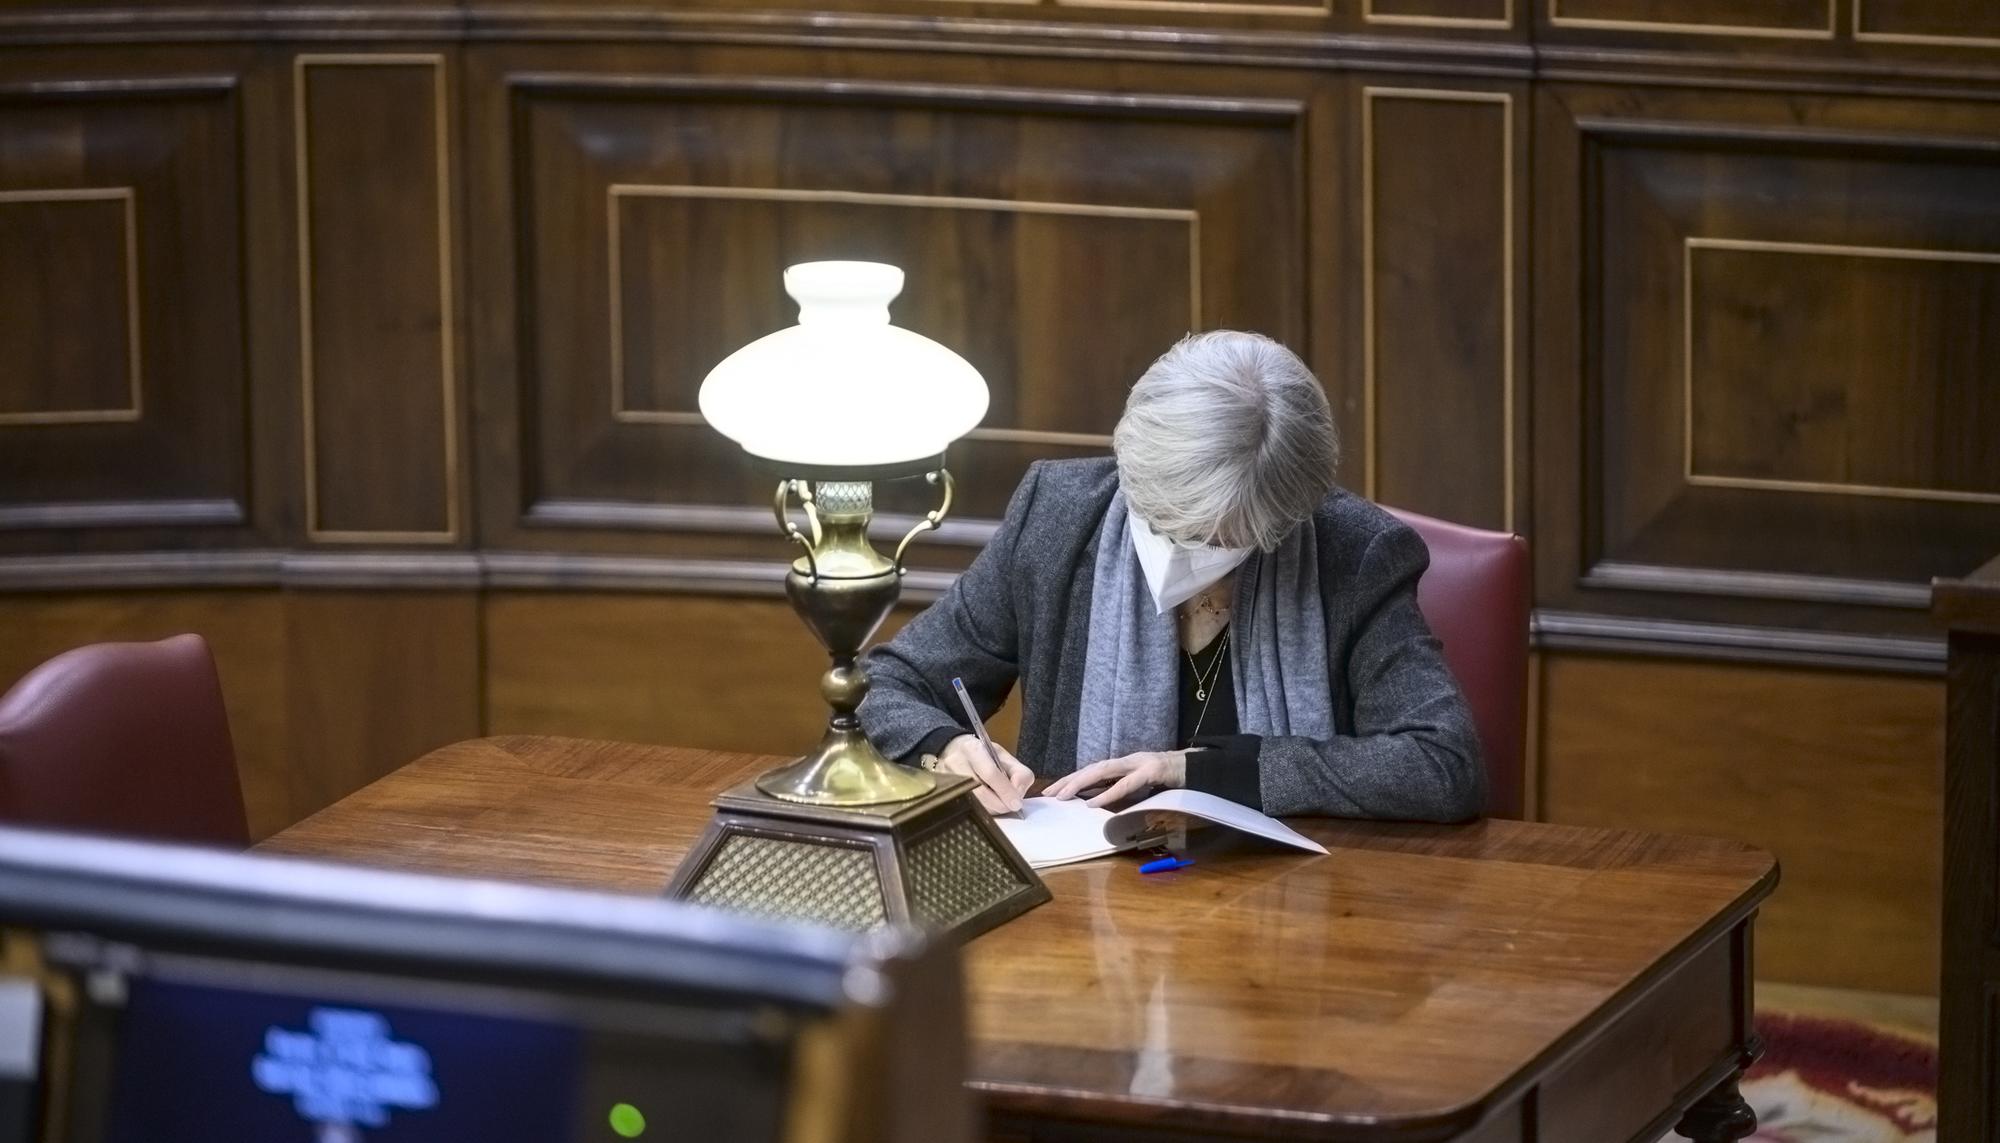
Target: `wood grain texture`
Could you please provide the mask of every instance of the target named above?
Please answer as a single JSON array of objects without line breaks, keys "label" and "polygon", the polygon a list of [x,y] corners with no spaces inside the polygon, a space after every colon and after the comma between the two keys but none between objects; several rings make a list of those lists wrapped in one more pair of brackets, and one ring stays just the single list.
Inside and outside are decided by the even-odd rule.
[{"label": "wood grain texture", "polygon": [[[0,406],[0,425],[84,423],[138,419],[141,415],[135,218],[130,187],[0,191],[0,247],[10,255],[0,262],[0,294],[9,300],[0,313]],[[66,331],[95,330],[92,337],[65,336]]]},{"label": "wood grain texture", "polygon": [[1993,1000],[2000,985],[1994,949],[2000,945],[2000,826],[1994,808],[1996,774],[2000,774],[2000,558],[1963,581],[1938,585],[1939,615],[1951,624],[1944,824],[1944,940],[1940,1010],[1939,1138],[1942,1143],[1978,1143],[1991,1139],[2000,1123],[2000,1101],[1996,1101],[1994,1044],[2000,1016]]},{"label": "wood grain texture", "polygon": [[1372,25],[1443,28],[1466,30],[1478,28],[1505,29],[1515,23],[1516,0],[1363,0],[1363,21]]},{"label": "wood grain texture", "polygon": [[457,538],[458,462],[451,231],[452,200],[445,65],[442,56],[383,54],[310,54],[296,57],[295,78],[301,333],[308,538],[338,541],[451,542]]},{"label": "wood grain texture", "polygon": [[1854,32],[1857,39],[1889,43],[1926,44],[1975,49],[2000,47],[2000,10],[1982,0],[1855,0]]},{"label": "wood grain texture", "polygon": [[296,592],[285,600],[287,733],[292,754],[288,771],[291,806],[296,818],[334,802],[431,748],[481,732],[478,598],[465,592]]},{"label": "wood grain texture", "polygon": [[[142,89],[100,71],[57,83],[0,86],[0,287],[8,301],[0,325],[0,552],[111,550],[241,542],[250,504],[243,310],[240,99],[231,74],[149,76]],[[129,75],[140,66],[129,60],[112,76]]]},{"label": "wood grain texture", "polygon": [[[1929,634],[1920,609],[1931,577],[1962,574],[1990,556],[1988,537],[2000,533],[2000,460],[1980,395],[1992,387],[1980,333],[1995,317],[1975,311],[2000,247],[2000,228],[1983,208],[2000,190],[1988,140],[2000,138],[2000,113],[1964,104],[1941,109],[1919,145],[1896,134],[1898,104],[1854,98],[1801,108],[1757,95],[1573,86],[1544,92],[1538,122],[1536,337],[1537,605],[1710,622]],[[1891,329],[1931,329],[1912,339]]]},{"label": "wood grain texture", "polygon": [[739,506],[761,484],[738,449],[691,415],[700,378],[735,347],[793,320],[780,280],[784,265],[818,257],[895,261],[908,275],[896,318],[967,355],[994,392],[985,425],[952,451],[966,517],[996,518],[1032,458],[1102,451],[1130,382],[1189,329],[1245,325],[1301,342],[1297,107],[1273,100],[1170,100],[998,88],[989,81],[920,85],[823,76],[820,62],[799,60],[786,77],[698,80],[645,76],[512,81],[509,135],[474,144],[505,147],[514,160],[514,227],[524,232],[520,344],[532,348],[513,397],[524,418],[511,434],[530,513],[567,502]]},{"label": "wood grain texture", "polygon": [[1935,844],[1940,821],[1943,694],[1935,681],[1810,671],[1543,654],[1540,809],[1546,820],[1755,839],[1785,862],[1786,888],[1767,905],[1759,929],[1759,972],[1771,979],[1927,994],[1937,988],[1939,858]]},{"label": "wood grain texture", "polygon": [[[825,654],[786,602],[774,600],[596,594],[499,593],[484,604],[486,729],[495,734],[572,735],[775,755],[802,753],[818,741],[828,716],[816,684],[826,665]],[[996,740],[1011,745],[1018,729],[1018,700],[1012,700],[988,725]],[[877,639],[889,639],[916,610],[905,605],[889,617]]]},{"label": "wood grain texture", "polygon": [[1377,500],[1443,519],[1496,530],[1513,528],[1516,280],[1514,93],[1372,85],[1362,90],[1364,296],[1369,310],[1365,330],[1367,490]]},{"label": "wood grain texture", "polygon": [[[974,1046],[970,1080],[1003,1130],[1050,1120],[1228,1136],[1327,1138],[1467,1137],[1540,1077],[1566,1047],[1677,1021],[1682,1010],[1633,1007],[1650,984],[1675,977],[1744,921],[1776,877],[1770,856],[1734,843],[1502,821],[1452,828],[1309,821],[1302,828],[1335,848],[1330,859],[1214,849],[1194,877],[1140,879],[1123,859],[1049,871],[1053,902],[975,940],[966,951]],[[644,893],[656,892],[709,815],[706,797],[773,759],[580,740],[509,738],[456,744],[431,754],[265,844],[266,851]],[[1740,982],[1695,970],[1685,994],[1732,994]],[[1717,1061],[1673,1056],[1685,1087]],[[1734,1049],[1748,1028],[1729,1027],[1718,1049]],[[1051,989],[1050,981],[1088,982],[1082,989]]]},{"label": "wood grain texture", "polygon": [[1771,0],[1749,7],[1726,0],[1547,0],[1547,20],[1551,26],[1678,35],[1696,34],[1831,40],[1835,34],[1835,0]]}]

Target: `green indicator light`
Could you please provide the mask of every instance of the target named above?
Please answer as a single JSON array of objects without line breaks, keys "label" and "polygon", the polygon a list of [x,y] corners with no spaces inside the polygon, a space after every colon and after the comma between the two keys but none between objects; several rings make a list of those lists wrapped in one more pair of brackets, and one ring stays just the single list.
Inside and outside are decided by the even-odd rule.
[{"label": "green indicator light", "polygon": [[624,1103],[618,1103],[612,1107],[609,1113],[609,1123],[613,1131],[622,1138],[635,1139],[643,1134],[646,1124],[643,1114],[634,1106]]}]

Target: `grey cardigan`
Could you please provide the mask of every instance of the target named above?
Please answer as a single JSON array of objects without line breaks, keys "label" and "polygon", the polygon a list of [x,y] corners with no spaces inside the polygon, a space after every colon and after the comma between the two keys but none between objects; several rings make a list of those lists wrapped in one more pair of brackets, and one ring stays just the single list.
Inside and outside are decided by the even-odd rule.
[{"label": "grey cardigan", "polygon": [[[1483,808],[1484,778],[1472,716],[1416,603],[1416,583],[1428,564],[1428,550],[1416,533],[1364,498],[1337,489],[1318,507],[1314,517],[1331,677],[1327,697],[1338,733],[1330,742],[1294,736],[1255,740],[1262,808],[1266,813],[1441,821],[1470,819]],[[1098,536],[1118,479],[1114,460],[1040,461],[1030,467],[991,542],[945,594],[889,641],[866,654],[873,685],[858,712],[865,732],[886,756],[913,763],[919,744],[941,730],[963,728],[949,680],[961,676],[983,719],[1002,706],[1017,679],[1024,686],[1018,756],[1043,777],[1073,770]]]}]

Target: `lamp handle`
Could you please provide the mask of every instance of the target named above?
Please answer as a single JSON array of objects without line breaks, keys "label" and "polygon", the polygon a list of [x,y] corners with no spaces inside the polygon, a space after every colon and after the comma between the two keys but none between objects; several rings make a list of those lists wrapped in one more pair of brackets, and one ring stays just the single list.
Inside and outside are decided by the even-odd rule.
[{"label": "lamp handle", "polygon": [[[816,583],[819,577],[815,557],[815,546],[819,539],[821,530],[810,485],[806,482],[787,479],[779,482],[773,501],[774,512],[781,534],[795,542],[803,549],[811,580]],[[812,535],[808,537],[789,517],[790,497],[796,487],[805,510]]]},{"label": "lamp handle", "polygon": [[941,468],[925,474],[926,481],[934,485],[942,484],[942,497],[937,508],[927,513],[903,538],[896,549],[893,560],[899,577],[907,573],[903,562],[905,550],[920,533],[936,530],[948,515],[953,501],[954,481],[948,469]]}]

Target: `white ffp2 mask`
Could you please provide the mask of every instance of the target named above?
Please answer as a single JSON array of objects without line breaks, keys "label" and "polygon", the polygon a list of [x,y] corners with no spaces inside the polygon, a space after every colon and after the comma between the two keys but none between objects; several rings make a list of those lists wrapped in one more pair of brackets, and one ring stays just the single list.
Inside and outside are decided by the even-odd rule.
[{"label": "white ffp2 mask", "polygon": [[1128,509],[1128,531],[1158,613],[1163,614],[1226,577],[1249,556],[1251,548],[1184,547],[1156,534],[1137,513]]}]

